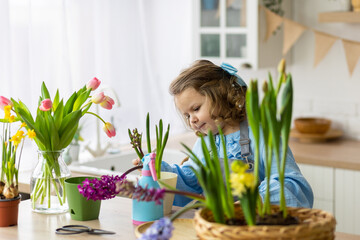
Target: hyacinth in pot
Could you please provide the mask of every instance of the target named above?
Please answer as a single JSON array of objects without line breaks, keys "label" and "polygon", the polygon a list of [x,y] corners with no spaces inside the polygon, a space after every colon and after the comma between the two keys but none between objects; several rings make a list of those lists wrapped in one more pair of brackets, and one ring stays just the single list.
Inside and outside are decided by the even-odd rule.
[{"label": "hyacinth in pot", "polygon": [[[153,180],[158,182],[154,185],[159,184],[159,187],[164,188],[168,187],[175,188],[177,181],[177,174],[170,172],[161,172],[161,165],[165,148],[169,135],[170,127],[169,123],[165,134],[163,128],[163,122],[160,118],[158,125],[155,125],[156,135],[156,147],[153,151],[152,148],[150,138],[150,116],[148,112],[146,119],[146,133],[147,153],[156,152],[153,171],[155,174]],[[139,133],[137,127],[132,131],[128,128],[129,139],[130,137],[130,142],[138,156],[139,159],[143,159],[139,163],[140,166],[144,162],[143,160],[145,155],[142,146],[142,134]],[[174,194],[166,194],[163,204],[163,214],[167,215],[171,213],[174,199]],[[138,184],[144,184],[141,180]],[[139,205],[147,205],[147,203],[141,204]]]},{"label": "hyacinth in pot", "polygon": [[106,109],[111,109],[115,101],[102,92],[91,95],[92,91],[96,90],[100,84],[100,80],[94,78],[79,90],[74,92],[66,101],[60,97],[58,89],[53,99],[51,97],[45,83],[42,83],[39,103],[35,118],[23,102],[10,99],[13,105],[11,109],[15,114],[18,119],[26,124],[25,128],[34,131],[36,135],[34,139],[38,148],[39,158],[38,163],[33,172],[30,182],[32,207],[33,211],[44,213],[58,213],[65,212],[69,209],[66,200],[66,194],[64,186],[64,180],[70,176],[70,172],[62,158],[63,151],[71,142],[77,130],[80,119],[86,114],[94,115],[104,123],[104,130],[109,137],[115,136],[115,130],[111,123],[105,121],[98,115],[90,111],[91,104],[99,104]]}]

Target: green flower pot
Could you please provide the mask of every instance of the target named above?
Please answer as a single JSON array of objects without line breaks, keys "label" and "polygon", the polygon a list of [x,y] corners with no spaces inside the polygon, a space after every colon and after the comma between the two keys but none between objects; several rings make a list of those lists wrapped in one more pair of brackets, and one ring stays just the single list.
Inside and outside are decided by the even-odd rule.
[{"label": "green flower pot", "polygon": [[95,201],[91,200],[88,200],[78,192],[78,185],[82,183],[86,178],[91,179],[96,178],[94,177],[81,176],[83,177],[73,177],[65,179],[65,186],[69,208],[70,215],[73,220],[84,221],[93,220],[98,219],[100,211],[101,201],[99,200]]}]

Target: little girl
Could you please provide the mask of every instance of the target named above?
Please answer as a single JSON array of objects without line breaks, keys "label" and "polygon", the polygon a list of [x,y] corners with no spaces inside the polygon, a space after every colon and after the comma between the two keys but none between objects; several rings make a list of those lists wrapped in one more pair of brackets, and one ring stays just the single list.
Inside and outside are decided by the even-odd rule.
[{"label": "little girl", "polygon": [[[253,170],[254,146],[252,133],[248,126],[247,121],[245,107],[245,95],[247,86],[243,80],[236,74],[237,70],[230,65],[224,63],[220,67],[207,60],[199,60],[180,74],[171,84],[169,89],[174,98],[175,104],[188,126],[196,132],[206,135],[210,129],[214,133],[217,149],[221,158],[226,153],[229,159],[229,164],[235,160],[241,160],[248,164],[250,170]],[[311,208],[313,204],[313,195],[311,187],[301,173],[295,161],[290,148],[287,154],[285,177],[285,196],[287,205],[295,207],[304,207]],[[178,173],[177,188],[179,189],[196,193],[202,193],[202,189],[199,184],[197,179],[190,166],[196,167],[194,162],[190,159],[181,166],[175,164],[171,165],[163,161],[162,164],[162,171]],[[272,170],[270,181],[271,203],[278,205],[280,201],[279,197],[280,185],[276,162],[277,161],[273,161]],[[262,138],[260,144],[259,181],[260,179],[259,192],[263,199],[266,191],[264,157],[264,142]],[[192,149],[199,159],[205,163],[202,151],[200,137]],[[174,205],[183,206],[192,200],[182,195],[175,195]],[[226,152],[222,146],[217,128],[218,124],[222,129],[226,144]],[[205,137],[205,141],[209,143],[208,137]]]}]

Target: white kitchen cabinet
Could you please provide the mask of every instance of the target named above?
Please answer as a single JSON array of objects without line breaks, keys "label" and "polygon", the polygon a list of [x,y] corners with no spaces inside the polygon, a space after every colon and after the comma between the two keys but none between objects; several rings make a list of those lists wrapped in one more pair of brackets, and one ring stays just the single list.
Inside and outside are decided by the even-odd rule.
[{"label": "white kitchen cabinet", "polygon": [[[283,40],[282,27],[265,43],[266,25],[264,9],[259,9],[260,0],[235,0],[231,1],[223,0],[196,0],[194,3],[194,33],[195,59],[207,59],[217,64],[224,62],[230,63],[237,68],[247,66],[253,69],[272,67],[276,67],[282,56],[282,44]],[[291,1],[284,1],[282,5],[287,18],[291,16]]]},{"label": "white kitchen cabinet", "polygon": [[337,232],[342,232],[352,234],[360,234],[360,203],[359,205],[360,197],[360,171],[348,170],[344,169],[304,164],[298,164],[300,170],[311,186],[314,194],[314,204],[313,208],[317,209],[321,209],[334,214],[337,222],[336,229]]},{"label": "white kitchen cabinet", "polygon": [[343,169],[336,169],[335,172],[335,211],[335,215],[337,222],[336,231],[349,233],[354,234],[360,234],[360,185],[360,171],[347,170]]},{"label": "white kitchen cabinet", "polygon": [[320,209],[324,210],[333,214],[335,213],[334,206],[334,168],[304,164],[298,164],[299,167],[303,175],[307,180],[311,186],[314,194],[314,204],[313,208]]}]

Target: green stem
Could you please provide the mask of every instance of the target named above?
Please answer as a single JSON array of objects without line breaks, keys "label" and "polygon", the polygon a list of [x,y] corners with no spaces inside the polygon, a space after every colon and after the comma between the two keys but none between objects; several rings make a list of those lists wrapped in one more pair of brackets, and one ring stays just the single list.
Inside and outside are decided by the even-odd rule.
[{"label": "green stem", "polygon": [[194,203],[194,204],[184,207],[178,211],[173,215],[171,216],[170,220],[172,221],[179,217],[180,216],[187,211],[191,209],[202,207],[205,207],[205,204],[203,203]]},{"label": "green stem", "polygon": [[95,116],[99,119],[105,124],[107,123],[98,115],[92,112],[85,112],[85,114],[90,114]]},{"label": "green stem", "polygon": [[151,153],[151,148],[150,133],[150,120],[149,113],[147,114],[146,123],[146,133],[147,143],[148,153]]},{"label": "green stem", "polygon": [[88,106],[89,105],[93,103],[90,101],[89,102],[84,105],[84,106],[79,109],[82,110]]},{"label": "green stem", "polygon": [[202,201],[203,202],[205,201],[205,197],[201,195],[189,192],[177,190],[171,190],[165,189],[165,193],[170,193],[182,195],[187,196],[198,201]]}]

